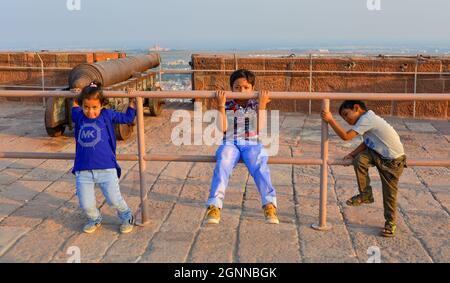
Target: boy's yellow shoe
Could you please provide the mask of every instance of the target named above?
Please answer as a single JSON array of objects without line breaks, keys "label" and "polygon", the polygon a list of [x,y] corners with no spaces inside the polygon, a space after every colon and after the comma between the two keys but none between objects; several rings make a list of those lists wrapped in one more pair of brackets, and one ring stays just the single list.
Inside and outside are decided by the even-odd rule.
[{"label": "boy's yellow shoe", "polygon": [[134,216],[130,216],[132,217],[128,220],[124,222],[120,225],[120,232],[123,234],[130,233],[132,231],[135,224],[135,220]]},{"label": "boy's yellow shoe", "polygon": [[102,223],[97,223],[89,221],[83,228],[83,232],[86,233],[90,234],[96,231],[99,226],[100,228],[101,224]]},{"label": "boy's yellow shoe", "polygon": [[213,206],[215,205],[210,205],[207,210],[206,221],[207,224],[218,224],[220,221],[220,215],[221,213],[220,208]]},{"label": "boy's yellow shoe", "polygon": [[279,220],[277,216],[277,214],[276,207],[271,203],[268,204],[264,206],[265,223],[274,224],[279,224]]}]

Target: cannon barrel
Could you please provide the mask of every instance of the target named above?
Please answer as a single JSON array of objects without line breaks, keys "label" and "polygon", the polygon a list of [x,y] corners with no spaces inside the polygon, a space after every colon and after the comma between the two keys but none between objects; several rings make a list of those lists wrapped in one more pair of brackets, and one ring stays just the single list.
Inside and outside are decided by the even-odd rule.
[{"label": "cannon barrel", "polygon": [[81,64],[72,69],[69,75],[69,88],[83,88],[93,81],[98,81],[105,87],[124,81],[132,77],[135,72],[142,72],[148,69],[159,66],[160,62],[160,58],[159,54],[151,54],[147,55],[140,55],[106,61],[103,61],[91,64]]}]

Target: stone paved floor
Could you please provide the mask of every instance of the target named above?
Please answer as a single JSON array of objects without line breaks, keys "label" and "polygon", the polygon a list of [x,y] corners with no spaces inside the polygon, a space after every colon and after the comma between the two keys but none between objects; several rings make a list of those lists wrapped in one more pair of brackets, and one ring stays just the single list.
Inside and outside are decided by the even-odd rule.
[{"label": "stone paved floor", "polygon": [[[81,262],[365,262],[369,259],[368,250],[372,245],[379,248],[382,262],[450,262],[450,168],[408,167],[401,178],[398,204],[399,216],[398,236],[390,240],[376,235],[383,224],[380,180],[375,169],[371,170],[375,196],[375,204],[354,208],[345,206],[345,200],[356,193],[356,181],[351,167],[331,166],[329,172],[328,221],[333,227],[329,232],[318,232],[309,227],[318,220],[319,184],[319,166],[270,165],[272,179],[278,193],[280,225],[264,225],[259,197],[254,183],[243,164],[237,165],[229,185],[220,225],[202,225],[214,163],[149,162],[146,174],[151,222],[146,227],[137,227],[131,234],[123,235],[118,233],[119,222],[113,210],[106,205],[102,196],[98,193],[98,203],[104,216],[104,225],[94,234],[88,235],[80,232],[85,219],[74,194],[74,177],[70,172],[73,161],[0,159],[0,262],[68,262],[74,246],[80,248]],[[74,152],[73,132],[66,132],[64,136],[56,138],[46,137],[43,121],[43,109],[39,105],[2,102],[0,106],[0,139],[1,151]],[[409,158],[449,158],[450,121],[422,120],[387,118],[400,134]],[[308,116],[296,113],[285,113],[280,116],[281,132],[279,156],[320,157],[320,120],[318,115]],[[174,146],[170,139],[172,128],[176,125],[170,122],[171,113],[178,107],[189,109],[189,105],[169,104],[160,117],[145,117],[146,145],[150,153],[214,154],[216,147],[194,145]],[[139,205],[139,183],[137,162],[122,162],[121,190],[131,208],[136,211]],[[330,157],[341,157],[356,144],[341,141],[332,133],[330,145]],[[135,139],[118,143],[118,153],[132,153],[137,149]]]}]

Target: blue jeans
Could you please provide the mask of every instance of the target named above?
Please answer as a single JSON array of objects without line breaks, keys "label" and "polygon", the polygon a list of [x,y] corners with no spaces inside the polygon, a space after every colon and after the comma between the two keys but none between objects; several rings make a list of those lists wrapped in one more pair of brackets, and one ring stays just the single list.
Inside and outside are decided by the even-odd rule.
[{"label": "blue jeans", "polygon": [[276,193],[274,188],[271,183],[269,168],[267,164],[268,156],[261,144],[257,143],[240,143],[235,141],[233,142],[225,142],[224,144],[220,145],[216,153],[216,164],[212,179],[210,195],[206,205],[213,205],[219,208],[222,208],[226,189],[233,170],[239,161],[241,157],[253,178],[260,194],[261,200],[263,206],[271,202],[275,206],[277,206],[276,199]]},{"label": "blue jeans", "polygon": [[102,221],[102,217],[96,205],[96,201],[94,188],[95,184],[98,184],[109,206],[117,209],[118,215],[122,222],[128,221],[132,216],[131,210],[127,205],[120,192],[119,181],[116,169],[111,169],[84,170],[75,172],[76,178],[76,192],[79,200],[80,206],[84,211],[91,222],[99,223]]}]

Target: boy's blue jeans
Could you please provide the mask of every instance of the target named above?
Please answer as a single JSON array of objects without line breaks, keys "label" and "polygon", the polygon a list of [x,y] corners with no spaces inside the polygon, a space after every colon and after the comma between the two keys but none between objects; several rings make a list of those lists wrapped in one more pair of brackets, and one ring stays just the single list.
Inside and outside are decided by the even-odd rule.
[{"label": "boy's blue jeans", "polygon": [[118,215],[122,222],[128,221],[132,215],[131,209],[127,205],[120,192],[119,183],[116,168],[110,169],[83,170],[75,172],[76,178],[76,192],[79,199],[80,206],[84,211],[91,222],[99,223],[102,221],[102,217],[96,205],[96,200],[94,188],[95,184],[98,184],[109,206],[117,209]]},{"label": "boy's blue jeans", "polygon": [[241,157],[253,178],[260,194],[261,200],[263,206],[271,202],[275,206],[277,206],[276,199],[276,193],[271,183],[269,168],[267,165],[268,156],[261,144],[254,142],[232,142],[228,141],[221,145],[216,152],[216,164],[212,180],[210,195],[206,206],[212,205],[222,209],[226,189],[233,170]]}]

